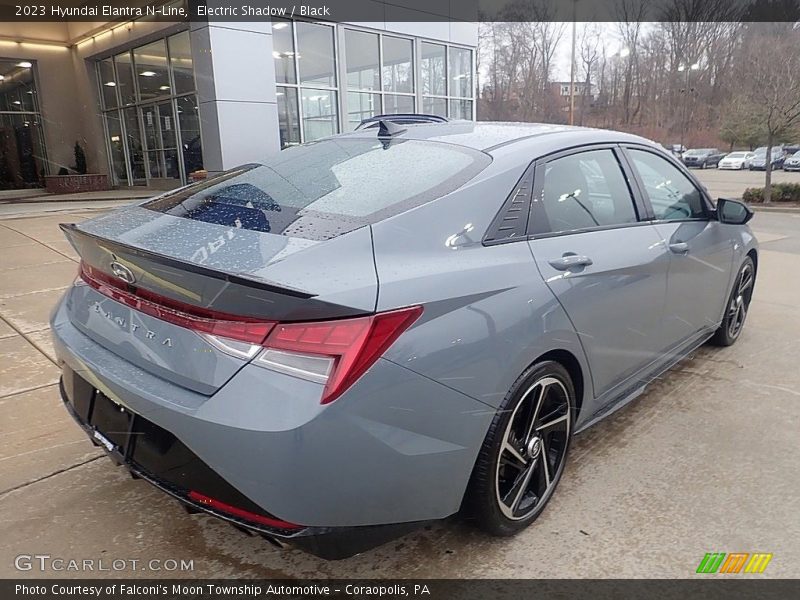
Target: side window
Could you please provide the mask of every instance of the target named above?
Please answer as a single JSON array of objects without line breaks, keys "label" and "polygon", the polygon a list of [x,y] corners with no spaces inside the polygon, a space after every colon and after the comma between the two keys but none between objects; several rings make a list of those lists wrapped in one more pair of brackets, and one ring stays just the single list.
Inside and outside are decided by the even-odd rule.
[{"label": "side window", "polygon": [[605,149],[584,152],[571,155],[548,162],[545,167],[542,197],[534,199],[531,223],[531,234],[560,232],[633,223],[638,221],[630,191],[620,166],[612,150]]},{"label": "side window", "polygon": [[645,190],[653,209],[656,220],[679,220],[706,217],[702,195],[692,182],[677,168],[666,160],[652,153],[634,149],[628,149],[627,151],[644,184]]}]

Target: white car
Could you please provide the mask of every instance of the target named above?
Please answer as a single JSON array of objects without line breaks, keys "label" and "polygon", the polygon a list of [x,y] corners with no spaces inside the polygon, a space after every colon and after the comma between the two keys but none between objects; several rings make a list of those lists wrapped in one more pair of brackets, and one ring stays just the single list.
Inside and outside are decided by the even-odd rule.
[{"label": "white car", "polygon": [[756,154],[752,152],[738,151],[727,154],[719,163],[717,168],[722,169],[726,169],[741,170],[748,169],[750,165],[750,161]]}]

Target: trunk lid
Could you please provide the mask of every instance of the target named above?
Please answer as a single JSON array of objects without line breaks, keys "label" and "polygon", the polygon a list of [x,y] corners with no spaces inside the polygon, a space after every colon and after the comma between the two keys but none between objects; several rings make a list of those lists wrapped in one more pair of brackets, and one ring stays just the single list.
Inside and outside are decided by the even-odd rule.
[{"label": "trunk lid", "polygon": [[[375,308],[378,287],[373,258],[370,227],[362,227],[330,239],[315,240],[183,218],[135,206],[76,225],[62,225],[62,229],[88,269],[123,294],[130,294],[206,317],[260,323],[321,320],[371,313]],[[71,322],[92,339],[136,366],[185,387],[210,396],[252,358],[240,353],[241,344],[220,345],[192,328],[167,322],[88,285],[77,285],[71,290],[67,305]]]}]

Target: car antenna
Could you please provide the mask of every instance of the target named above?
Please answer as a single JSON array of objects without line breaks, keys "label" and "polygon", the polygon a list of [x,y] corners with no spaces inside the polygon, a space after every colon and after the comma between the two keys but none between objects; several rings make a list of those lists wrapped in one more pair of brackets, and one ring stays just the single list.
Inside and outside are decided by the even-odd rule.
[{"label": "car antenna", "polygon": [[381,119],[383,120],[379,120],[379,129],[377,137],[383,142],[384,149],[388,148],[388,144],[392,138],[405,132],[408,130],[390,121]]}]

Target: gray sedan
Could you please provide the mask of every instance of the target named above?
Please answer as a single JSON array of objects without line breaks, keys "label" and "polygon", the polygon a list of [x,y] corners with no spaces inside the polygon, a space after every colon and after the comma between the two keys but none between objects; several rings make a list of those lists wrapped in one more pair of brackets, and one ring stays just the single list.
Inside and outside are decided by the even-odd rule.
[{"label": "gray sedan", "polygon": [[746,223],[753,214],[739,201],[713,201],[685,167],[655,144],[634,135],[561,126],[459,122],[399,126],[386,120],[376,127],[303,145],[201,182],[85,222],[61,226],[81,258],[80,275],[53,312],[52,326],[65,407],[88,435],[118,463],[181,502],[189,511],[209,513],[276,543],[287,542],[329,559],[352,555],[430,521],[461,513],[493,535],[511,535],[530,525],[548,504],[564,471],[572,437],[642,393],[646,385],[704,342],[732,345],[742,332],[758,268],[757,243]]}]

